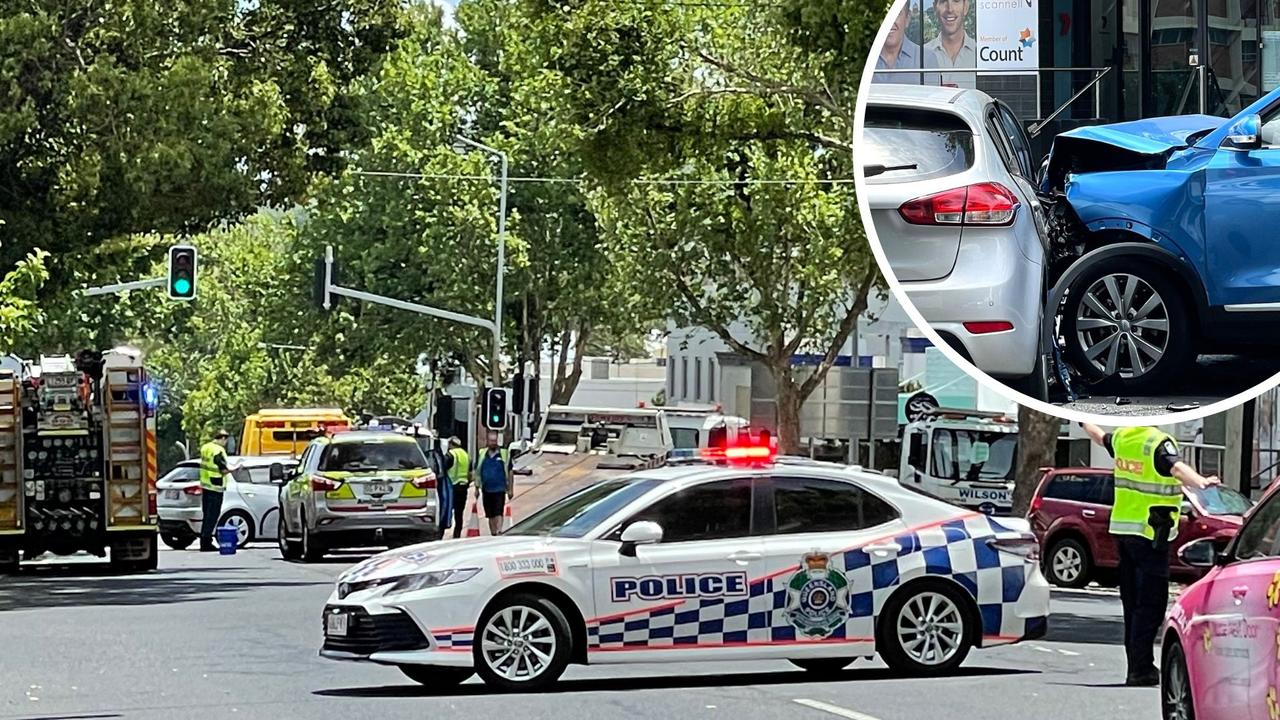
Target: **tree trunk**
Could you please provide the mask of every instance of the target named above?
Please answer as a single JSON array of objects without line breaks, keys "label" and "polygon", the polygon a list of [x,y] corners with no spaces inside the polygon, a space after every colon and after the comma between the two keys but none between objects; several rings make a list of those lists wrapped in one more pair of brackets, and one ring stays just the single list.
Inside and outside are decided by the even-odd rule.
[{"label": "tree trunk", "polygon": [[792,378],[792,370],[788,362],[781,367],[769,367],[777,388],[777,419],[778,453],[784,455],[794,455],[801,454],[800,439],[800,411],[803,401],[800,397],[799,390]]},{"label": "tree trunk", "polygon": [[1040,468],[1054,466],[1057,440],[1061,422],[1058,418],[1024,406],[1019,406],[1018,419],[1019,435],[1014,486],[1012,515],[1025,516],[1041,475]]},{"label": "tree trunk", "polygon": [[562,337],[564,344],[561,349],[559,375],[554,382],[552,391],[551,404],[569,404],[581,380],[583,372],[583,360],[591,333],[590,328],[585,322],[579,325],[575,338],[571,372],[565,366],[568,333],[567,329]]}]

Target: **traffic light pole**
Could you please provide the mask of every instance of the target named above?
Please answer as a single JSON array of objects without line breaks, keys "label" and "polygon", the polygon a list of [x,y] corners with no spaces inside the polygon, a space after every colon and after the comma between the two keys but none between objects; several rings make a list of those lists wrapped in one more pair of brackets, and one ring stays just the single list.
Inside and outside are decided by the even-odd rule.
[{"label": "traffic light pole", "polygon": [[129,291],[164,286],[167,281],[167,277],[158,277],[144,280],[85,288],[79,293],[84,296],[97,296],[113,294]]}]

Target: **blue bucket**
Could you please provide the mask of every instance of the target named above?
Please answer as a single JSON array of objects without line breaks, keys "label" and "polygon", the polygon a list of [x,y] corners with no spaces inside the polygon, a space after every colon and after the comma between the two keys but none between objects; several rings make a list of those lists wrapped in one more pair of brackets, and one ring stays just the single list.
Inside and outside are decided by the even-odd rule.
[{"label": "blue bucket", "polygon": [[238,533],[236,528],[228,525],[217,528],[216,535],[220,555],[235,555],[238,543]]}]

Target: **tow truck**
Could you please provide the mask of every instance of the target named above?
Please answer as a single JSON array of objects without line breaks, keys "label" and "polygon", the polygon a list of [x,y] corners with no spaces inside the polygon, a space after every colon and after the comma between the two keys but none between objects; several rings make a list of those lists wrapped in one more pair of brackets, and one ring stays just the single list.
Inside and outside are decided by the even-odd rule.
[{"label": "tow truck", "polygon": [[155,388],[150,384],[139,353],[126,348],[103,352],[84,350],[73,356],[41,356],[35,363],[23,361],[19,368],[0,369],[0,573],[17,571],[21,563],[45,555],[68,556],[83,552],[109,561],[118,570],[151,570],[157,567]]},{"label": "tow truck", "polygon": [[898,481],[905,487],[953,504],[988,514],[1006,514],[1011,512],[1018,433],[1016,421],[1002,413],[942,407],[921,410],[918,418],[904,426]]}]

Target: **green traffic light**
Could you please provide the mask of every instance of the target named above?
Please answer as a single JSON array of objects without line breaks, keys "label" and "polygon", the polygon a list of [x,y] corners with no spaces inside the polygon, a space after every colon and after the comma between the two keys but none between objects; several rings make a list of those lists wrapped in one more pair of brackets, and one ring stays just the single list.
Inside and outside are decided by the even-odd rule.
[{"label": "green traffic light", "polygon": [[191,283],[188,279],[182,278],[174,279],[173,286],[174,293],[178,295],[186,295],[190,293],[191,289]]}]

